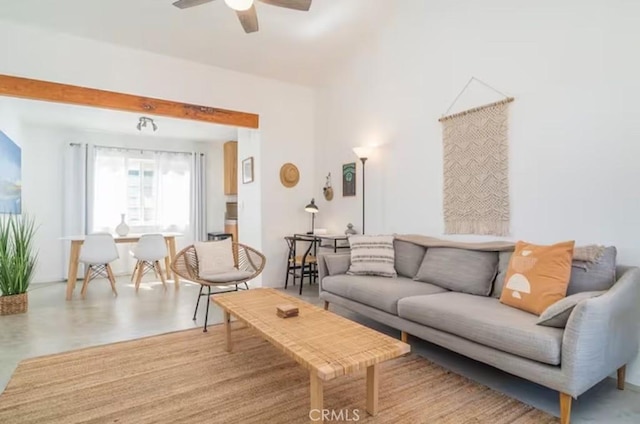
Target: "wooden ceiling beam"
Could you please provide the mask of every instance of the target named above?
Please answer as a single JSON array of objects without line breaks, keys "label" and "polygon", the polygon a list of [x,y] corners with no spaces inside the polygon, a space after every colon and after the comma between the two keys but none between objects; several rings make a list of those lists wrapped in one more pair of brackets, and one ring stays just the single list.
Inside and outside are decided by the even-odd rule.
[{"label": "wooden ceiling beam", "polygon": [[102,108],[116,110],[171,117],[253,129],[259,128],[259,115],[255,114],[171,101],[71,85],[25,78],[0,74],[0,95],[28,99]]}]

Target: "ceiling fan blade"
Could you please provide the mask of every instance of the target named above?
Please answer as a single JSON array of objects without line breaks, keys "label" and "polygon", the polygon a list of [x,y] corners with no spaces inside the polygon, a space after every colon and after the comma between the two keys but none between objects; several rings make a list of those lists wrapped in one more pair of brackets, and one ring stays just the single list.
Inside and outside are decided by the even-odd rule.
[{"label": "ceiling fan blade", "polygon": [[259,0],[264,3],[275,6],[291,9],[302,11],[308,11],[311,6],[312,0]]},{"label": "ceiling fan blade", "polygon": [[235,11],[246,33],[250,33],[257,32],[259,29],[258,20],[256,10],[254,4],[250,8],[244,11]]},{"label": "ceiling fan blade", "polygon": [[178,0],[173,3],[174,6],[178,8],[183,9],[189,8],[201,5],[210,2],[215,1],[213,0]]}]

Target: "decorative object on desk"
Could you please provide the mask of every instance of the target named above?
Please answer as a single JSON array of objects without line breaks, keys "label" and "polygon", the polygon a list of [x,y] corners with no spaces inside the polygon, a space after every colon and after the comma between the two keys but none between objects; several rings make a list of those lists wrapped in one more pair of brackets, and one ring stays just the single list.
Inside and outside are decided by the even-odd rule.
[{"label": "decorative object on desk", "polygon": [[326,182],[324,187],[323,188],[323,192],[324,196],[327,201],[331,201],[333,198],[334,194],[333,189],[331,185],[331,173],[329,173],[326,178]]},{"label": "decorative object on desk", "polygon": [[34,274],[37,258],[37,253],[34,248],[33,241],[36,230],[34,219],[25,214],[20,216],[11,214],[0,217],[0,315],[7,315],[27,312],[28,306],[28,296],[27,291]]},{"label": "decorative object on desk", "polygon": [[285,187],[290,188],[296,186],[299,181],[300,176],[298,168],[294,164],[290,163],[285,163],[280,170],[280,178],[281,182]]},{"label": "decorative object on desk", "polygon": [[17,214],[21,214],[21,148],[9,138],[4,132],[0,131],[0,213]]},{"label": "decorative object on desk", "polygon": [[285,318],[294,317],[299,315],[299,308],[292,304],[286,304],[284,305],[278,305],[276,308],[276,313],[278,317]]},{"label": "decorative object on desk", "polygon": [[470,84],[475,81],[503,96],[503,100],[477,107],[440,118],[443,128],[444,177],[443,192],[443,212],[445,224],[445,234],[472,234],[505,236],[509,234],[510,218],[510,209],[508,175],[508,104],[515,99],[472,77],[444,114],[448,113]]},{"label": "decorative object on desk", "polygon": [[126,222],[125,221],[125,214],[121,214],[121,221],[119,225],[115,228],[115,231],[117,235],[123,237],[129,234],[130,229]]},{"label": "decorative object on desk", "polygon": [[311,201],[308,205],[305,206],[305,211],[310,213],[312,218],[312,226],[311,231],[306,234],[314,234],[315,218],[315,214],[317,214],[319,210],[315,203],[315,199],[313,197]]},{"label": "decorative object on desk", "polygon": [[357,231],[352,227],[354,227],[352,223],[348,223],[347,226],[347,228],[344,233],[348,236],[351,235],[357,234]]},{"label": "decorative object on desk", "polygon": [[250,183],[254,181],[254,157],[250,157],[242,161],[242,178],[243,184]]},{"label": "decorative object on desk", "polygon": [[358,156],[362,163],[362,234],[365,235],[365,163],[369,157],[372,151],[373,147],[362,146],[353,148],[354,153]]},{"label": "decorative object on desk", "polygon": [[343,188],[343,197],[356,196],[356,162],[351,162],[353,163],[344,164],[342,172]]}]

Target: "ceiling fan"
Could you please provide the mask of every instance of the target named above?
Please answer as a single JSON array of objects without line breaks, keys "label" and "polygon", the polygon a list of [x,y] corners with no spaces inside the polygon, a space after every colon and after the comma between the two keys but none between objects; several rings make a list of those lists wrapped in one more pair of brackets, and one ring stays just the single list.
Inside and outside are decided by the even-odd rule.
[{"label": "ceiling fan", "polygon": [[[254,0],[224,0],[229,7],[235,10],[238,17],[246,33],[258,32],[259,28],[257,15],[254,3]],[[257,0],[263,3],[275,6],[302,11],[308,11],[313,0]],[[174,6],[183,9],[190,8],[214,1],[215,0],[178,0],[173,3]]]}]

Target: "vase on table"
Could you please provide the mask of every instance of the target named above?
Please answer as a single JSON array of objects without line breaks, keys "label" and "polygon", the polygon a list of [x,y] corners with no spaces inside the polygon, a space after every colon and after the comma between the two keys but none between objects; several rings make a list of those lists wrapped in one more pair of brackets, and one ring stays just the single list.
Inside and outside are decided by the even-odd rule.
[{"label": "vase on table", "polygon": [[345,235],[348,235],[346,236],[357,234],[356,230],[353,228],[353,224],[349,223],[348,225],[347,223],[347,228],[345,231]]},{"label": "vase on table", "polygon": [[129,226],[126,224],[125,219],[125,214],[121,214],[121,221],[119,225],[115,228],[115,230],[118,235],[122,237],[126,236],[129,232]]}]

